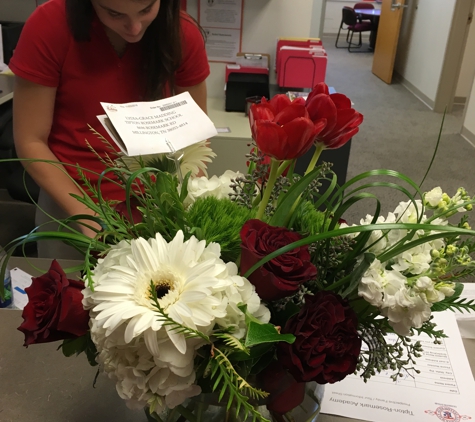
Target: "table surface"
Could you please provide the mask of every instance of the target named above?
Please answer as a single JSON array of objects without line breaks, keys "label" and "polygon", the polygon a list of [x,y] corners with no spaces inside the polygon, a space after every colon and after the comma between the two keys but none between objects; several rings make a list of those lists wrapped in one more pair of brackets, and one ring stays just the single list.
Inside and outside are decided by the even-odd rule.
[{"label": "table surface", "polygon": [[13,95],[14,77],[10,75],[0,75],[0,104],[1,104],[12,99]]},{"label": "table surface", "polygon": [[354,10],[356,14],[366,15],[375,16],[380,16],[381,14],[381,10],[379,9],[356,9]]},{"label": "table surface", "polygon": [[[7,422],[43,421],[48,422],[101,422],[109,420],[116,422],[146,422],[143,411],[134,411],[127,408],[124,401],[116,393],[114,383],[103,374],[99,375],[94,389],[93,384],[96,375],[97,367],[91,367],[84,356],[66,358],[57,349],[59,342],[31,346],[27,348],[23,347],[23,334],[15,329],[22,323],[21,310],[0,309],[0,421]],[[50,260],[30,259],[30,265],[24,258],[12,258],[11,267],[17,266],[31,274],[37,275],[39,270],[35,270],[31,265],[41,268],[48,268]],[[463,339],[472,369],[475,370],[475,340]],[[354,422],[354,419],[322,414],[317,422]],[[60,261],[62,266],[75,265],[75,261]]]}]

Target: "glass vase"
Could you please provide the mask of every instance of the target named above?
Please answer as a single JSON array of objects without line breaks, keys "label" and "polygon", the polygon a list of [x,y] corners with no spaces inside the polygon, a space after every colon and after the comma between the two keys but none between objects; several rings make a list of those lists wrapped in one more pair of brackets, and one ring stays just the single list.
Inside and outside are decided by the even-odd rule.
[{"label": "glass vase", "polygon": [[[147,421],[152,422],[250,422],[253,420],[252,416],[245,414],[241,411],[237,416],[235,407],[233,405],[228,411],[226,408],[226,399],[219,403],[217,394],[212,393],[210,394],[202,394],[187,401],[182,405],[172,409],[167,409],[162,412],[150,414],[147,407],[145,410]],[[316,422],[320,411],[320,404],[323,397],[324,390],[324,386],[311,382],[306,385],[304,400],[301,404],[285,415],[274,414],[269,411],[264,403],[258,403],[253,406],[260,413],[262,417],[272,422]]]}]

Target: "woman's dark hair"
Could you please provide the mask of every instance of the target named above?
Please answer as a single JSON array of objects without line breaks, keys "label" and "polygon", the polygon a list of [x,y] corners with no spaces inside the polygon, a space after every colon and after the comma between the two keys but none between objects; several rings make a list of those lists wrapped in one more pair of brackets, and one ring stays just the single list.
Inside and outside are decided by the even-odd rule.
[{"label": "woman's dark hair", "polygon": [[[162,97],[167,82],[173,92],[175,86],[174,75],[180,64],[182,56],[180,15],[180,0],[161,0],[159,13],[149,26],[140,42],[143,49],[143,77],[146,82],[146,100],[154,100]],[[66,11],[69,26],[75,41],[90,41],[90,33],[94,12],[92,4],[89,0],[66,0]]]}]

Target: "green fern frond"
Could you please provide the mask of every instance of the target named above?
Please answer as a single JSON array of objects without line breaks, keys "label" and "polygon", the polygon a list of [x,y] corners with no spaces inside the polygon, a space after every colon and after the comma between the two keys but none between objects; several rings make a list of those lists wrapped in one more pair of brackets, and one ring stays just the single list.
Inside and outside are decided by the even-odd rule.
[{"label": "green fern frond", "polygon": [[455,312],[456,310],[462,313],[465,311],[469,313],[471,312],[475,312],[475,300],[469,300],[466,298],[462,298],[458,297],[453,299],[447,297],[443,302],[434,303],[431,308],[432,311],[435,312],[443,311],[449,309]]},{"label": "green fern frond", "polygon": [[250,353],[249,349],[238,339],[230,334],[226,333],[215,333],[214,336],[219,339],[223,340],[224,343],[228,346],[232,348],[236,351],[241,351],[249,355]]},{"label": "green fern frond", "polygon": [[201,338],[211,345],[211,341],[208,336],[201,332],[185,326],[175,321],[167,315],[159,303],[155,287],[152,281],[150,283],[150,290],[152,297],[153,302],[158,314],[159,321],[162,321],[164,326],[169,326],[173,327],[172,330],[178,332],[176,333],[183,334],[187,338]]},{"label": "green fern frond", "polygon": [[268,396],[268,393],[253,387],[243,378],[237,372],[225,354],[218,349],[213,348],[214,356],[210,362],[212,367],[211,378],[215,380],[212,391],[216,391],[221,383],[221,389],[219,395],[220,402],[226,394],[228,395],[227,406],[228,411],[233,403],[236,405],[236,417],[242,409],[252,416],[252,421],[271,422],[265,418],[248,402],[250,398],[263,398]]}]

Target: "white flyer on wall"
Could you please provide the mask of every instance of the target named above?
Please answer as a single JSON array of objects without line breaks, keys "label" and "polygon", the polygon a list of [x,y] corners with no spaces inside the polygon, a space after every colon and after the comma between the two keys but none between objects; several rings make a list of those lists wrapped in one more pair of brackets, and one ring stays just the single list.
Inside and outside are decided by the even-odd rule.
[{"label": "white flyer on wall", "polygon": [[242,0],[200,0],[199,15],[201,27],[215,28],[241,29],[242,13],[242,8],[243,4]]},{"label": "white flyer on wall", "polygon": [[235,62],[237,53],[240,51],[240,33],[238,30],[226,29],[204,28],[207,37],[206,44],[206,49],[209,62],[210,61],[214,61]]},{"label": "white flyer on wall", "polygon": [[206,34],[206,49],[209,61],[235,62],[236,55],[241,49],[243,6],[243,0],[199,0],[198,20]]},{"label": "white flyer on wall", "polygon": [[436,344],[426,335],[417,336],[413,341],[419,340],[424,350],[423,356],[417,359],[416,367],[421,373],[403,373],[395,383],[390,377],[390,371],[373,376],[366,384],[359,376],[352,375],[345,378],[342,382],[326,385],[325,394],[322,404],[322,413],[327,413],[375,422],[398,422],[415,421],[420,422],[457,421],[475,419],[475,403],[473,399],[475,383],[465,351],[454,313],[447,311],[434,314],[434,321],[439,329],[443,329],[448,338],[442,339],[441,344]]}]

